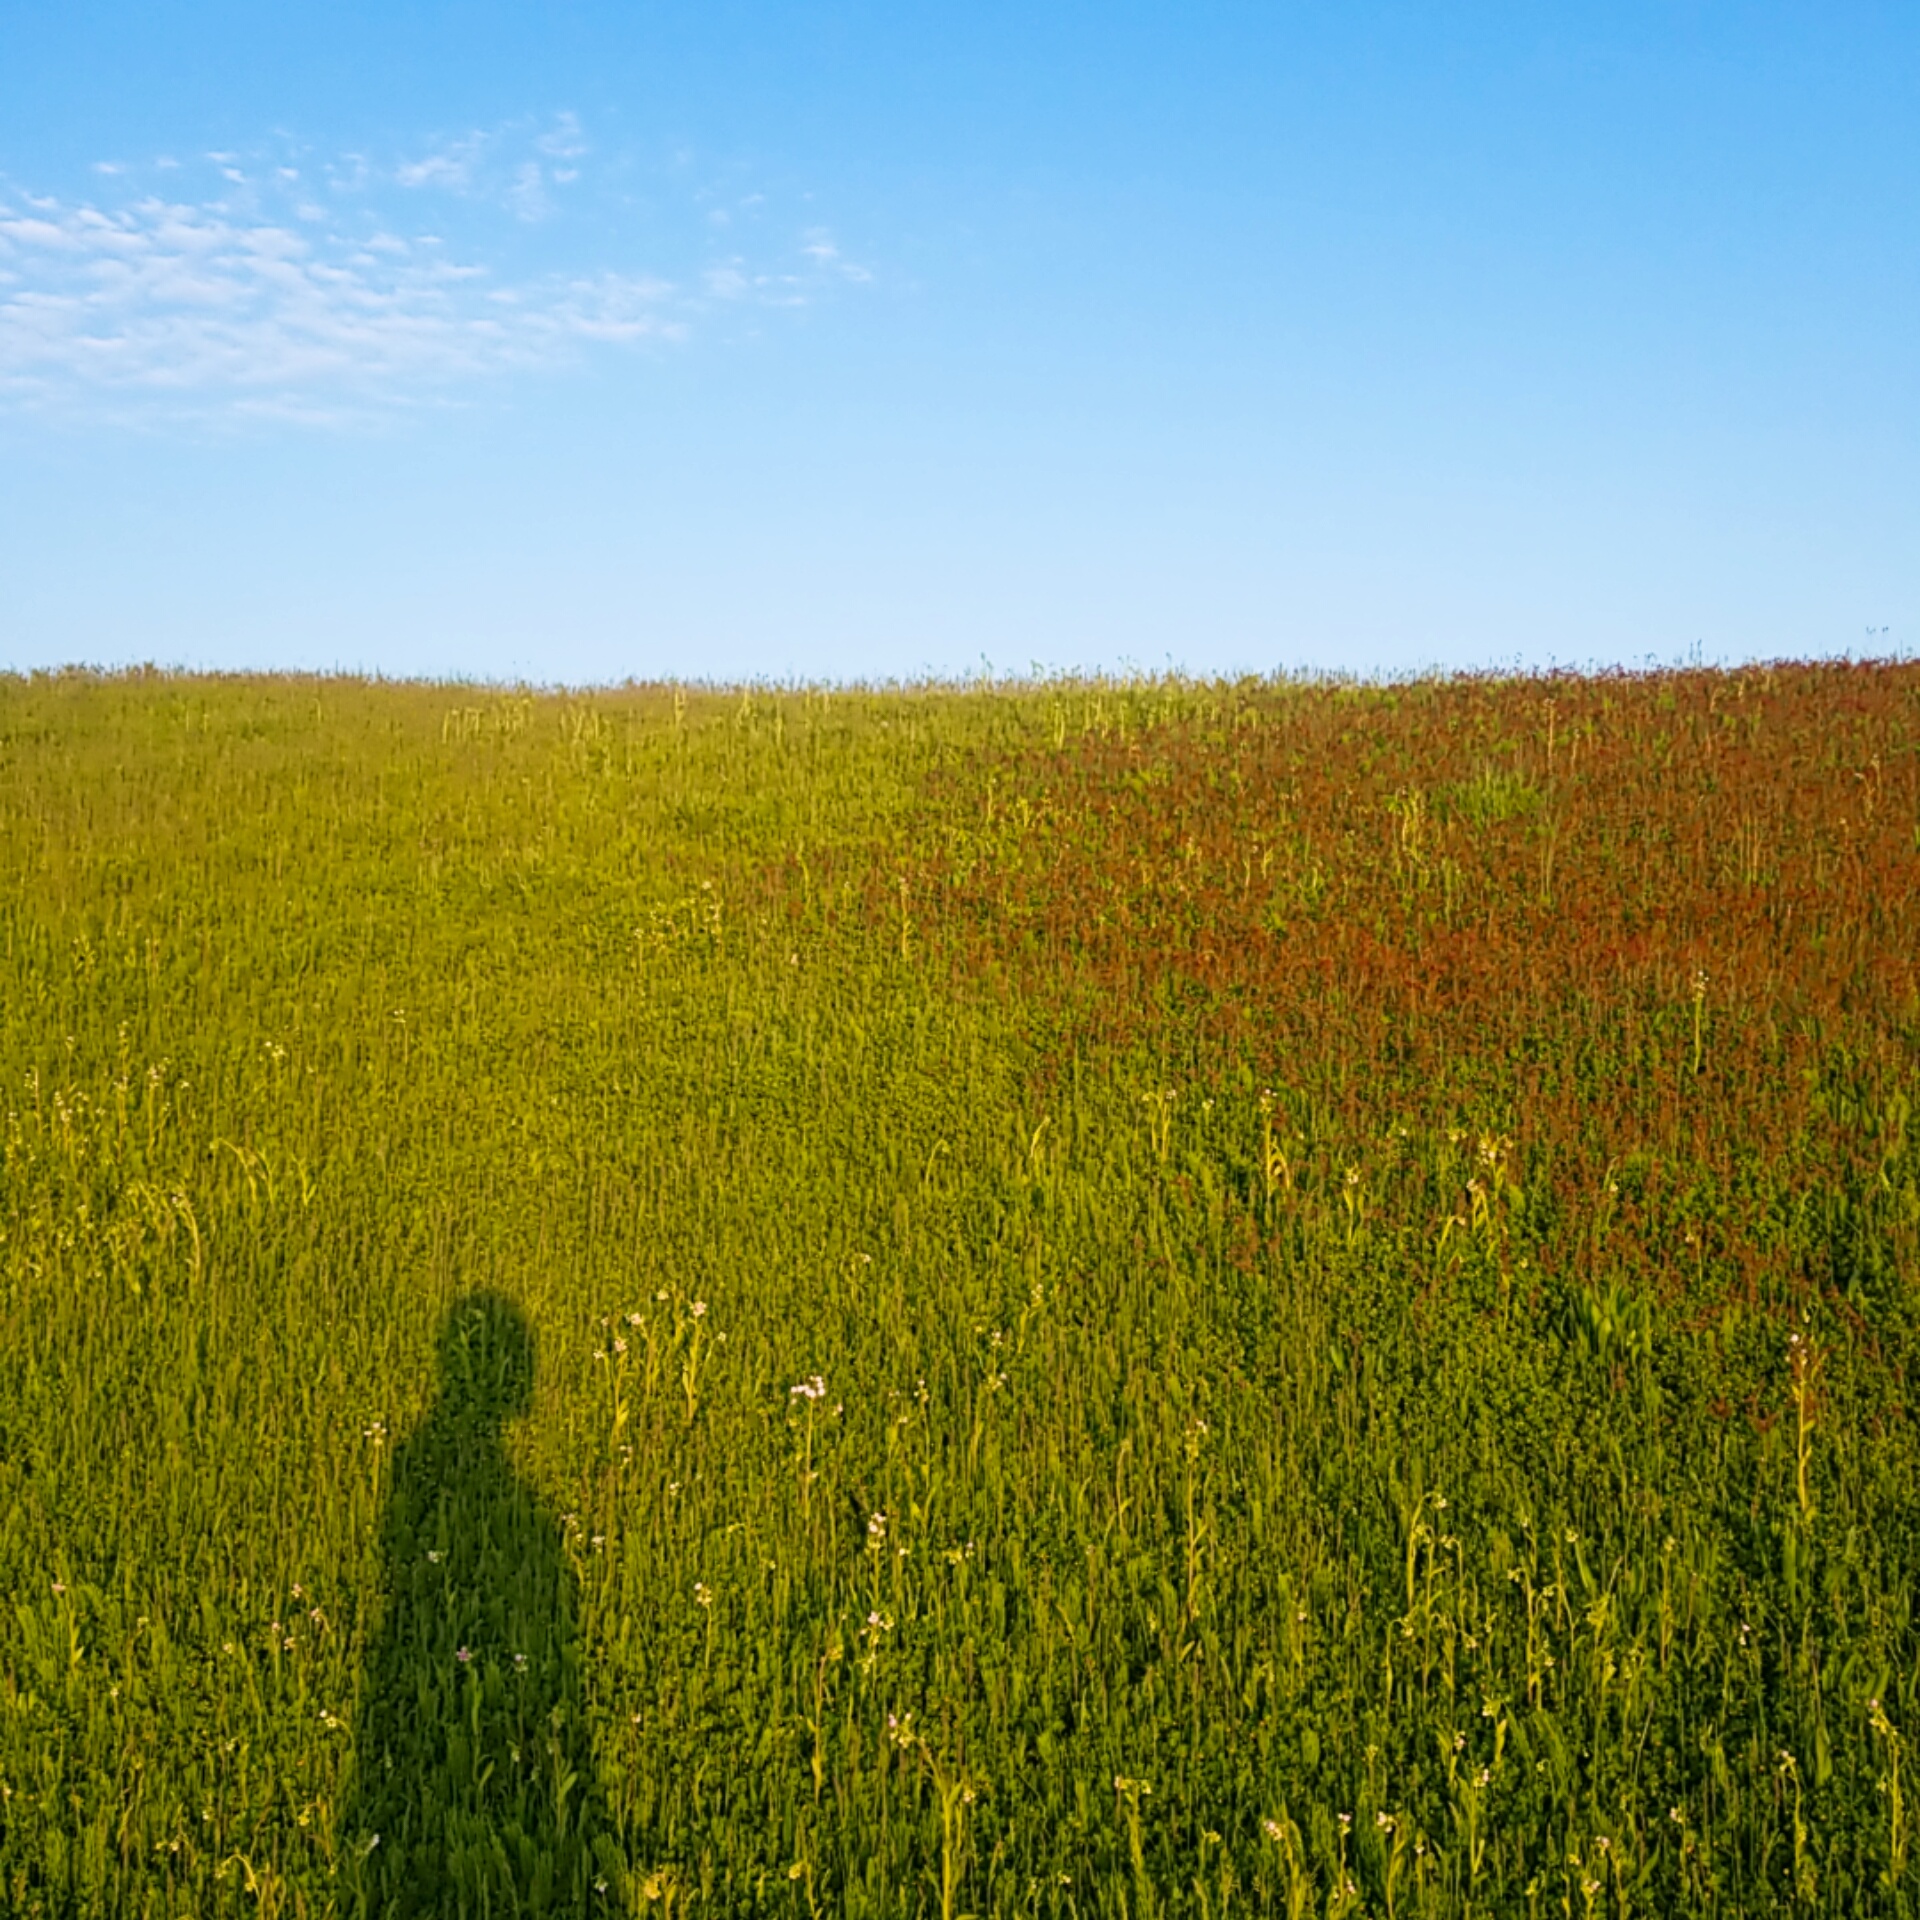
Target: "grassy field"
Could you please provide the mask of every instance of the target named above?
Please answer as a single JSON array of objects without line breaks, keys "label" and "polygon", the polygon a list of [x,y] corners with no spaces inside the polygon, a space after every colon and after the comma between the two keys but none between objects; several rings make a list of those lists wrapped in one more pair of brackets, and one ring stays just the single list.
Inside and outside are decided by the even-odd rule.
[{"label": "grassy field", "polygon": [[0,676],[0,1902],[14,1916],[733,1914],[895,1916],[1912,1914],[1919,1909],[1920,1453],[1910,1401],[1920,1336],[1920,667],[1839,666],[1384,686],[1147,683],[849,693],[636,689],[572,698],[335,680]]}]

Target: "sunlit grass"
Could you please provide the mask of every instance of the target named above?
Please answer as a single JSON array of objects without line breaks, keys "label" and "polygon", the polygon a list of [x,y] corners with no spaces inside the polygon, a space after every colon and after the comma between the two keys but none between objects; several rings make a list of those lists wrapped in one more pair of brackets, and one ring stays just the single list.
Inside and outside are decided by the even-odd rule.
[{"label": "sunlit grass", "polygon": [[1919,1463],[1906,1401],[1916,1342],[1920,671],[1836,668],[1596,682],[607,694],[587,700],[329,681],[55,677],[0,681],[0,1570],[0,1907],[11,1913],[1565,1914],[1911,1911]]}]

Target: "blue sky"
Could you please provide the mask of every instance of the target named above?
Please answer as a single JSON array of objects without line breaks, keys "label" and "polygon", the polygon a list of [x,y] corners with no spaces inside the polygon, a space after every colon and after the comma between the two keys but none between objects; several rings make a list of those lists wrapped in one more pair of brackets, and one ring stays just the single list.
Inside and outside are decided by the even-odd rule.
[{"label": "blue sky", "polygon": [[302,666],[575,682],[660,677],[850,678],[1041,669],[1410,670],[1917,650],[1920,619],[1920,11],[1906,6],[726,4],[0,4],[0,661]]}]

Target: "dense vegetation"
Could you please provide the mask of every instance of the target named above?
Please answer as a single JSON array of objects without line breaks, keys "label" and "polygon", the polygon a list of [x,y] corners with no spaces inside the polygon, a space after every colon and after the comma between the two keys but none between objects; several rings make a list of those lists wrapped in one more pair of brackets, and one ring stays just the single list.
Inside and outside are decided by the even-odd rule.
[{"label": "dense vegetation", "polygon": [[1920,1723],[1920,1453],[1908,1397],[1920,1334],[1920,668],[1835,666],[1386,686],[1146,683],[845,693],[637,689],[564,699],[337,680],[0,677],[0,1910],[23,1916],[686,1912],[814,1915],[1911,1914],[1920,1903],[1908,1739]]}]

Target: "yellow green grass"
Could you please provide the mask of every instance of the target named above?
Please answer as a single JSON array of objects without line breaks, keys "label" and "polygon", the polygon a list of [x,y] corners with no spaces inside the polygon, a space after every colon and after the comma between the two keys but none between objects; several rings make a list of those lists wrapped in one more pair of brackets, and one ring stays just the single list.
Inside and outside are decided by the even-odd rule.
[{"label": "yellow green grass", "polygon": [[[1810,1033],[1755,946],[1740,1001],[1675,946],[1671,969],[1459,1045],[1457,1076],[1354,1050],[1359,976],[1196,998],[1100,948],[1127,911],[1068,873],[1087,848],[1189,937],[1270,856],[1261,937],[1296,955],[1346,889],[1378,887],[1410,939],[1487,934],[1543,899],[1621,856],[1632,806],[1581,814],[1570,779],[1631,800],[1636,769],[1690,767],[1652,689],[1623,687],[1611,772],[1545,747],[1540,689],[1139,686],[529,695],[331,680],[59,675],[0,680],[0,1909],[23,1916],[620,1913],[940,1915],[1911,1913],[1917,1901],[1907,1742],[1920,1722],[1920,1459],[1905,1401],[1920,1346],[1920,1166],[1911,1132],[1920,1008],[1880,962],[1910,927],[1920,840],[1920,674],[1859,685],[1838,668],[1791,690],[1808,764],[1882,838],[1807,845],[1805,967],[1845,982]],[[1133,879],[1086,767],[1136,799],[1192,779],[1274,824],[1266,846],[1203,855],[1184,825]],[[1323,737],[1330,793],[1228,781],[1236,740]],[[1814,828],[1788,806],[1729,854],[1725,886],[1754,901]],[[1529,1131],[1533,1099],[1645,1123],[1632,1154]],[[1492,711],[1466,774],[1420,756]]]}]

